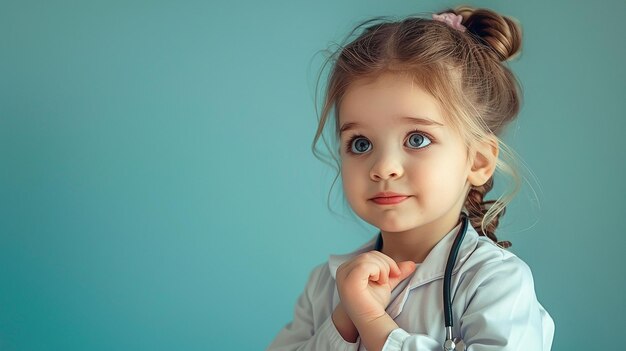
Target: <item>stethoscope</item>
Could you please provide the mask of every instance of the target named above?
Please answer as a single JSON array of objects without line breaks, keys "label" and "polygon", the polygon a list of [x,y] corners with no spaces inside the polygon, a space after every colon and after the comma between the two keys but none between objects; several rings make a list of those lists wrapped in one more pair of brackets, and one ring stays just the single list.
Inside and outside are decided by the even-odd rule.
[{"label": "stethoscope", "polygon": [[[462,223],[453,243],[448,257],[444,275],[443,290],[443,298],[444,312],[446,335],[446,339],[443,345],[443,349],[446,351],[462,351],[466,350],[464,342],[460,337],[453,337],[452,332],[453,321],[452,314],[451,289],[451,276],[460,247],[467,230],[469,220],[467,214],[462,211],[461,218]],[[376,244],[376,250],[379,251],[382,249],[382,236],[380,232]]]}]

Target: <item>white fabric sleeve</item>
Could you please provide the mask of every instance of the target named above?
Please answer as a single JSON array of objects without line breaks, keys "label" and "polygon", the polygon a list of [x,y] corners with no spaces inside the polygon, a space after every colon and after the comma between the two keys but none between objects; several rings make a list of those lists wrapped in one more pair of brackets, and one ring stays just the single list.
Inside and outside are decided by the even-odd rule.
[{"label": "white fabric sleeve", "polygon": [[427,335],[423,334],[410,334],[400,327],[391,332],[383,346],[382,351],[405,350],[434,350],[441,351],[443,348],[443,341],[438,341]]},{"label": "white fabric sleeve", "polygon": [[[328,269],[327,265],[322,265],[313,270],[310,276],[304,291],[298,298],[295,308],[293,320],[282,329],[268,348],[267,351],[326,351],[330,350],[345,351],[357,351],[360,344],[360,337],[358,337],[355,343],[351,343],[343,339],[336,328],[332,320],[332,314],[327,317],[317,330],[314,330],[314,312],[311,298],[315,292],[319,280],[319,276],[322,269]],[[322,306],[322,308],[327,308],[327,306]]]},{"label": "white fabric sleeve", "polygon": [[[532,275],[528,266],[517,257],[511,257],[505,260],[489,263],[480,268],[469,282],[459,288],[467,291],[456,293],[465,296],[466,309],[459,319],[459,331],[468,351],[519,351],[523,350],[550,351],[554,328],[554,324],[536,299]],[[436,340],[427,335],[419,334],[411,334],[401,328],[397,328],[391,332],[383,347],[383,351],[441,351],[445,340]]]}]

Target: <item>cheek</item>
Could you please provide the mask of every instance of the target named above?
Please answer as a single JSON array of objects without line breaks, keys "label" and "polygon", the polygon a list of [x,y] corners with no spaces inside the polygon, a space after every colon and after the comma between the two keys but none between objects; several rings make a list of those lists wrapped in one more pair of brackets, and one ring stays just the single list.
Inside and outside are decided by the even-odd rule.
[{"label": "cheek", "polygon": [[363,165],[348,158],[341,158],[341,172],[342,178],[347,179],[356,178],[359,173],[360,175],[363,171]]},{"label": "cheek", "polygon": [[418,164],[411,165],[410,177],[413,187],[425,197],[441,197],[447,194],[453,194],[458,190],[456,184],[461,182],[463,175],[463,170],[453,162],[449,163],[442,163],[440,158],[432,158],[427,160],[422,159]]},{"label": "cheek", "polygon": [[363,170],[358,167],[354,164],[348,161],[342,161],[342,166],[341,175],[345,196],[350,200],[358,197],[358,193],[363,191],[364,182],[367,180],[363,178]]}]

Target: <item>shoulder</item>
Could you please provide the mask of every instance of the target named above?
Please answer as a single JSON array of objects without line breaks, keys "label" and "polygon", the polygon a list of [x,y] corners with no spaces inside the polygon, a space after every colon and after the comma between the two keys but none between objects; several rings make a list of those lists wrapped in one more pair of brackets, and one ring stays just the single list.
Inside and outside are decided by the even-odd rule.
[{"label": "shoulder", "polygon": [[523,260],[513,253],[496,245],[489,239],[485,237],[479,237],[475,250],[464,264],[462,269],[466,279],[468,278],[472,280],[475,287],[489,283],[501,284],[506,285],[506,282],[514,283],[518,289],[524,288],[534,289],[533,279],[531,269]]},{"label": "shoulder", "polygon": [[462,292],[456,296],[460,331],[467,345],[476,344],[484,344],[486,340],[493,345],[514,345],[515,349],[536,350],[549,350],[554,332],[554,321],[537,299],[531,269],[523,260],[510,251],[500,248],[485,237],[480,237],[475,249],[460,271],[458,291]]},{"label": "shoulder", "polygon": [[475,251],[465,263],[461,269],[458,288],[462,293],[458,296],[464,307],[463,314],[467,321],[473,318],[484,319],[488,315],[495,320],[506,320],[514,314],[520,314],[533,319],[539,324],[541,314],[546,314],[544,309],[539,303],[536,295],[533,276],[530,268],[525,262],[513,253],[499,247],[491,242],[486,238],[481,237]]},{"label": "shoulder", "polygon": [[529,270],[528,265],[520,258],[512,252],[506,249],[501,248],[490,240],[489,238],[481,236],[479,237],[474,251],[469,258],[468,263],[478,268],[489,265],[501,265],[512,268],[516,267],[520,269]]},{"label": "shoulder", "polygon": [[325,261],[314,266],[309,275],[308,281],[310,285],[318,285],[322,284],[327,281],[331,278],[328,261]]},{"label": "shoulder", "polygon": [[331,275],[328,262],[324,262],[319,264],[318,264],[313,268],[309,274],[306,287],[306,292],[309,296],[310,299],[314,299],[315,297],[320,295],[321,291],[327,290],[334,286],[334,280]]}]

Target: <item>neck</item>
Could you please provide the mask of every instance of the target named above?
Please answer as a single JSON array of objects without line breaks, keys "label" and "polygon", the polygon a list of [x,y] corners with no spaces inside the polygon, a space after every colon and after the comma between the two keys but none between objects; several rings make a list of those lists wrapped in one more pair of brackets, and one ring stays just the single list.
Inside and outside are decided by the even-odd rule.
[{"label": "neck", "polygon": [[440,240],[460,223],[460,212],[452,212],[437,220],[409,230],[401,232],[389,232],[381,230],[383,244],[381,252],[398,262],[407,261],[411,261],[419,263],[423,262],[433,248]]}]

